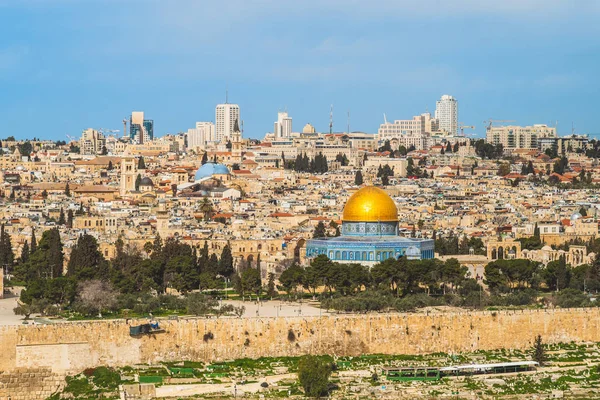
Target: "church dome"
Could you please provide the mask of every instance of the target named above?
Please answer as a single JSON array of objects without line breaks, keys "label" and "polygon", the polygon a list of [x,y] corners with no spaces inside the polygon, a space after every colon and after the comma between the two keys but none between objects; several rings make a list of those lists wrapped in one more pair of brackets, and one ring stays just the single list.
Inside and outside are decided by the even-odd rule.
[{"label": "church dome", "polygon": [[195,182],[203,179],[212,177],[214,175],[226,175],[231,174],[229,170],[225,165],[216,163],[208,162],[201,166],[198,170],[195,175]]},{"label": "church dome", "polygon": [[154,186],[152,180],[148,177],[143,177],[140,182],[140,186],[149,186],[153,187]]},{"label": "church dome", "polygon": [[350,222],[396,222],[398,218],[397,208],[395,203],[387,193],[383,189],[372,186],[362,188],[352,195],[346,204],[344,208],[342,220]]}]

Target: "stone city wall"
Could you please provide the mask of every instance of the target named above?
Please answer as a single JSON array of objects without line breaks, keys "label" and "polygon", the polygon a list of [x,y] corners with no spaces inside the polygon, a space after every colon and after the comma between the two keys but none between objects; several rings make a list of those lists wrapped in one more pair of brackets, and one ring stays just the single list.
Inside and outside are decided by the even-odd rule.
[{"label": "stone city wall", "polygon": [[[129,335],[129,325],[123,320],[28,326],[8,326],[0,328],[0,371],[12,372],[30,368],[37,370],[45,368],[54,374],[79,373],[85,368],[103,365],[118,366],[165,361],[186,360],[211,361],[310,354],[357,355],[366,353],[399,354],[420,354],[438,352],[463,352],[501,348],[525,349],[531,347],[534,337],[540,333],[546,343],[591,341],[600,342],[600,308],[583,309],[498,311],[453,313],[345,315],[317,317],[263,318],[222,318],[170,320],[160,320],[161,327],[167,332],[135,337]],[[0,380],[0,400],[7,396],[9,388]]]}]

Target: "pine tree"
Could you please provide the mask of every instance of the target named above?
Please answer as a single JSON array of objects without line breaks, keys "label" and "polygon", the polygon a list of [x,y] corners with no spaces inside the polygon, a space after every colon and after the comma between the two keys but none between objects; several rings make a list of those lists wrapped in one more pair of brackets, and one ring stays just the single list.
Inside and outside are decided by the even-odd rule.
[{"label": "pine tree", "polygon": [[58,222],[59,225],[65,225],[66,223],[66,221],[64,211],[62,207],[61,206]]},{"label": "pine tree", "polygon": [[65,186],[65,188],[64,192],[65,196],[70,197],[70,189],[68,181]]},{"label": "pine tree", "polygon": [[138,167],[137,165],[138,170],[145,170],[146,168],[145,162],[143,156],[139,156],[141,157],[138,160]]},{"label": "pine tree", "polygon": [[160,257],[161,255],[163,246],[162,241],[160,234],[157,233],[157,234],[153,242],[151,257],[152,259],[156,259]]},{"label": "pine tree", "polygon": [[104,278],[107,271],[107,265],[105,260],[98,248],[98,244],[95,238],[88,234],[82,234],[79,238],[71,253],[68,265],[68,275],[77,277],[80,280],[100,279]]},{"label": "pine tree", "polygon": [[534,361],[538,362],[540,366],[543,366],[546,362],[548,358],[545,350],[542,341],[541,335],[538,335],[535,340],[534,345],[534,347],[532,353],[532,357]]},{"label": "pine tree", "polygon": [[326,236],[326,229],[324,223],[321,221],[320,220],[316,227],[313,234],[313,238],[321,238]]},{"label": "pine tree", "polygon": [[355,185],[359,186],[363,184],[363,176],[361,171],[359,169],[356,173],[355,178]]}]

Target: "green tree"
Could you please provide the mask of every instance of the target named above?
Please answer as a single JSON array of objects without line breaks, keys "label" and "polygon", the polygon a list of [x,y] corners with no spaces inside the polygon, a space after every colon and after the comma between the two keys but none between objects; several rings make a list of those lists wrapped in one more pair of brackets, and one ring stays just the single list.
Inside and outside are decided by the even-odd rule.
[{"label": "green tree", "polygon": [[332,371],[331,363],[326,361],[321,358],[312,355],[308,355],[300,358],[298,362],[298,377],[300,384],[303,388],[306,396],[317,398],[328,394],[329,379]]},{"label": "green tree", "polygon": [[108,265],[98,248],[98,244],[95,238],[88,234],[84,234],[79,237],[74,249],[72,249],[68,265],[68,275],[76,277],[79,280],[104,279],[108,272]]},{"label": "green tree", "polygon": [[538,335],[535,339],[533,348],[532,353],[532,359],[537,362],[538,362],[540,366],[542,366],[546,363],[548,358],[543,344],[541,335]]},{"label": "green tree", "polygon": [[66,220],[64,211],[62,207],[61,206],[58,222],[59,225],[64,225],[66,224]]},{"label": "green tree", "polygon": [[112,171],[114,168],[112,161],[113,160],[109,160],[109,162],[107,168],[108,171]]},{"label": "green tree", "polygon": [[272,297],[276,295],[277,293],[275,285],[275,274],[271,272],[270,271],[268,275],[267,292],[267,296]]},{"label": "green tree", "polygon": [[304,280],[304,269],[297,264],[293,264],[281,273],[279,280],[281,288],[289,295],[296,292],[298,287],[303,284]]},{"label": "green tree", "polygon": [[3,223],[0,228],[0,268],[6,267],[10,269],[13,265],[15,256],[12,248],[12,244],[10,235],[5,231],[5,227]]},{"label": "green tree", "polygon": [[22,250],[20,259],[19,260],[20,263],[25,263],[29,260],[30,254],[30,250],[29,245],[27,240],[25,240]]},{"label": "green tree", "polygon": [[135,190],[138,191],[139,191],[139,187],[142,179],[140,174],[138,174],[135,181]]},{"label": "green tree", "polygon": [[67,228],[73,228],[73,223],[74,217],[73,212],[70,208],[67,213],[67,219],[66,224]]},{"label": "green tree", "polygon": [[207,163],[208,161],[208,153],[205,151],[202,156],[201,163],[201,165],[203,165]]},{"label": "green tree", "polygon": [[327,236],[326,233],[326,228],[323,222],[321,221],[319,221],[313,233],[313,238],[322,238]]},{"label": "green tree", "polygon": [[508,175],[511,171],[511,168],[509,163],[503,162],[505,163],[501,163],[498,170],[498,175],[500,176],[504,176]]},{"label": "green tree", "polygon": [[68,181],[65,186],[65,188],[64,193],[66,197],[70,197],[70,189]]},{"label": "green tree", "polygon": [[226,277],[230,277],[234,273],[233,262],[233,258],[230,245],[228,244],[223,248],[219,262],[218,274]]},{"label": "green tree", "polygon": [[143,156],[140,156],[139,160],[138,158],[138,162],[137,169],[140,170],[145,170],[146,168],[145,161]]},{"label": "green tree", "polygon": [[354,181],[355,185],[359,186],[363,184],[363,176],[361,170],[358,170],[355,175],[355,179]]},{"label": "green tree", "polygon": [[242,294],[251,293],[258,295],[260,294],[262,288],[260,272],[257,269],[249,267],[242,271],[241,276],[241,282]]}]

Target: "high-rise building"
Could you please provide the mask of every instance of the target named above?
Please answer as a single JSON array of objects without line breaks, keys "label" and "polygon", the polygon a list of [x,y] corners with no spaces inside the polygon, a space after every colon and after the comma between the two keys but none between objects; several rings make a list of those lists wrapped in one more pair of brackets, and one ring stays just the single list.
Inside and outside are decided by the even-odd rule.
[{"label": "high-rise building", "polygon": [[288,116],[288,112],[278,112],[278,120],[274,124],[274,135],[275,139],[284,138],[290,138],[292,131],[292,118]]},{"label": "high-rise building", "polygon": [[224,103],[226,104],[218,104],[216,107],[215,130],[215,140],[219,142],[230,140],[233,132],[234,125],[236,120],[240,120],[240,107],[236,104]]},{"label": "high-rise building", "polygon": [[429,145],[429,137],[432,132],[436,132],[439,127],[439,123],[437,119],[432,119],[430,113],[424,113],[418,116],[414,116],[412,120],[395,120],[394,123],[385,121],[380,127],[376,138],[380,142],[396,139],[399,144],[408,148],[413,146],[418,150],[427,149]]},{"label": "high-rise building", "polygon": [[141,144],[145,142],[152,141],[154,137],[154,124],[153,120],[144,119],[144,112],[134,111],[130,118],[130,138],[132,142]]},{"label": "high-rise building", "polygon": [[93,155],[101,153],[106,144],[106,140],[104,135],[100,132],[94,129],[88,128],[83,131],[81,138],[79,142],[80,146],[80,154],[87,155]]},{"label": "high-rise building", "polygon": [[436,103],[435,118],[439,120],[439,129],[446,132],[454,135],[458,135],[458,101],[453,97],[449,95],[443,95]]},{"label": "high-rise building", "polygon": [[492,145],[502,144],[504,150],[510,151],[516,149],[537,149],[540,145],[539,143],[541,138],[557,138],[556,127],[550,127],[544,124],[538,124],[531,126],[488,126],[486,129],[486,141]]},{"label": "high-rise building", "polygon": [[189,149],[204,148],[208,142],[215,142],[215,125],[211,122],[196,122],[196,127],[193,129],[188,129],[187,134],[187,146]]}]

